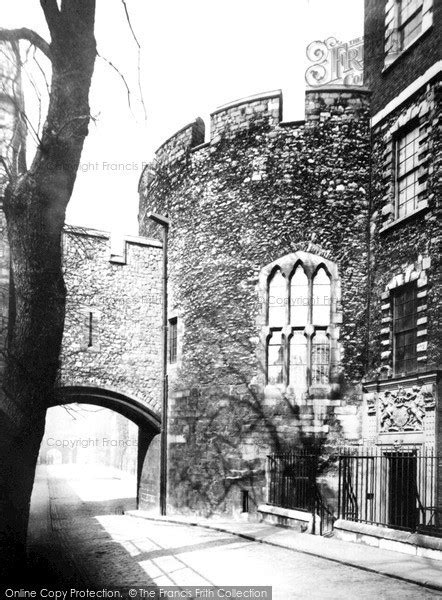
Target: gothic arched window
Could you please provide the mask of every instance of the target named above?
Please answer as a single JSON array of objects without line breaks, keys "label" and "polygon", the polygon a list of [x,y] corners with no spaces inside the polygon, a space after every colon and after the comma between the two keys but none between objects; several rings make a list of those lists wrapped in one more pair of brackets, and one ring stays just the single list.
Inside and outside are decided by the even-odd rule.
[{"label": "gothic arched window", "polygon": [[287,282],[286,278],[282,273],[280,269],[276,269],[272,275],[269,282],[269,291],[268,298],[269,296],[268,309],[268,321],[271,326],[283,326],[286,321],[287,306],[288,302],[287,295]]},{"label": "gothic arched window", "polygon": [[267,280],[267,295],[266,378],[268,384],[292,388],[297,395],[304,393],[311,386],[327,386],[330,382],[331,354],[331,333],[333,326],[333,305],[337,304],[333,296],[333,279],[325,263],[332,264],[313,255],[304,253],[306,260],[289,261],[289,258],[297,255],[290,255],[272,268]]},{"label": "gothic arched window", "polygon": [[298,325],[304,327],[308,320],[309,298],[309,282],[307,277],[301,264],[298,264],[290,280],[290,309],[291,323],[294,325]]}]

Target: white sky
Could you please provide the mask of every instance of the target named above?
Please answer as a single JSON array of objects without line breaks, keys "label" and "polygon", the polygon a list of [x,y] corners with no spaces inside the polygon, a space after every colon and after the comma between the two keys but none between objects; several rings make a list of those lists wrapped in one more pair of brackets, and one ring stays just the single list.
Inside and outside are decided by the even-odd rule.
[{"label": "white sky", "polygon": [[[118,75],[101,60],[97,59],[91,94],[91,111],[98,119],[90,127],[83,154],[81,169],[68,211],[67,222],[123,233],[136,234],[138,205],[137,183],[144,163],[150,160],[155,149],[168,137],[199,115],[205,120],[207,130],[209,113],[222,104],[254,94],[282,88],[284,96],[284,120],[303,119],[305,48],[309,42],[333,36],[344,41],[359,37],[363,30],[363,0],[126,0],[134,29],[142,47],[141,68],[142,86],[147,115],[145,121],[139,98],[137,79],[137,50],[126,21],[121,0],[97,0],[96,35],[99,52],[116,65],[124,73],[132,92],[133,115],[128,107],[127,93]],[[39,0],[9,0],[9,6],[2,7],[2,27],[29,26],[48,37]],[[35,98],[29,97],[27,104],[29,113],[35,106]]]}]

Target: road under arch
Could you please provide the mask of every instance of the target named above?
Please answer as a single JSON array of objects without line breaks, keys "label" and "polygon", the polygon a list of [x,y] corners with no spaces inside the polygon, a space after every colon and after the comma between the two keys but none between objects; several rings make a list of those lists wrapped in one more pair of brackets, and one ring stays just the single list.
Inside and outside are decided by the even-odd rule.
[{"label": "road under arch", "polygon": [[144,496],[145,503],[154,506],[159,502],[159,434],[161,430],[161,417],[137,400],[116,391],[103,388],[88,386],[74,386],[60,386],[50,407],[74,403],[95,405],[113,410],[134,422],[139,427],[138,446],[137,485],[137,507]]}]

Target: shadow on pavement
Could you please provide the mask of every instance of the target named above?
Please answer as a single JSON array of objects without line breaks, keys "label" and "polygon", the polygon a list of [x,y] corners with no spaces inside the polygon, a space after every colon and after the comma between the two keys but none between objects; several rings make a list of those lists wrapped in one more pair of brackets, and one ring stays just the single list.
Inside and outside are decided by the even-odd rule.
[{"label": "shadow on pavement", "polygon": [[[104,476],[88,480],[83,478],[81,471],[69,478],[69,469],[51,469],[51,467],[38,466],[31,505],[31,513],[28,534],[28,564],[20,576],[19,584],[59,586],[63,588],[128,585],[119,581],[111,584],[108,576],[102,568],[102,574],[97,573],[97,562],[105,564],[106,555],[118,554],[123,564],[130,563],[130,572],[136,582],[142,581],[147,585],[154,585],[145,572],[138,564],[138,559],[131,556],[118,541],[113,538],[100,523],[97,517],[104,515],[122,515],[125,510],[130,510],[136,507],[135,497],[113,497],[103,500],[96,500],[90,489],[98,488],[98,494],[107,481],[117,478]],[[83,489],[84,493],[78,493],[78,487]]]}]

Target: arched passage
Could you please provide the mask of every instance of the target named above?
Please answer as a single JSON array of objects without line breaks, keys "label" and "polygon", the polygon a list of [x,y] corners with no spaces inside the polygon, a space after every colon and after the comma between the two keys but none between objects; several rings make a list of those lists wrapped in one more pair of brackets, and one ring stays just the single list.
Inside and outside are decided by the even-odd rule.
[{"label": "arched passage", "polygon": [[153,439],[161,432],[161,420],[159,415],[140,402],[124,394],[109,389],[86,386],[64,386],[59,388],[53,402],[49,407],[74,403],[85,404],[90,404],[110,409],[133,421],[139,427],[138,446],[137,491],[137,506],[140,502],[143,468],[147,460],[146,456],[151,445],[151,460],[153,464],[149,465],[149,473],[146,477],[149,482],[148,496],[159,496],[159,477],[151,476],[159,471],[159,454],[157,450],[158,443],[152,444]]}]

